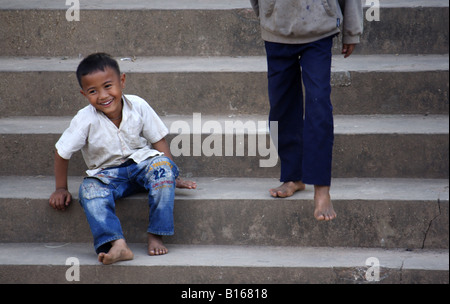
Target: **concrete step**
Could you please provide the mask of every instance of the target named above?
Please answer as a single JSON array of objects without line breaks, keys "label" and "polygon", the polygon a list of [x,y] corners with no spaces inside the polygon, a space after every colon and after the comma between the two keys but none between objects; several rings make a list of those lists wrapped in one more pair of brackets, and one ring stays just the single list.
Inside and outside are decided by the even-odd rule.
[{"label": "concrete step", "polygon": [[[334,177],[448,178],[449,170],[449,128],[449,119],[447,115],[431,115],[425,116],[411,115],[335,116],[335,138],[333,172]],[[266,116],[212,116],[196,114],[189,116],[164,116],[163,120],[171,131],[167,138],[183,177],[279,177],[279,166],[275,146],[271,144],[267,129]],[[0,119],[0,175],[52,175],[54,145],[70,121],[71,117],[14,117]],[[70,175],[83,175],[86,167],[79,151],[72,158],[70,164]],[[206,128],[214,123],[213,129]],[[216,146],[218,151],[211,150]]]},{"label": "concrete step", "polygon": [[[448,249],[449,239],[449,194],[448,179],[336,179],[332,181],[331,195],[338,217],[330,222],[319,222],[313,218],[314,207],[313,200],[314,191],[312,186],[307,186],[306,190],[286,199],[271,198],[267,190],[279,185],[278,179],[252,178],[203,178],[194,178],[198,185],[196,190],[177,189],[174,209],[175,235],[164,239],[170,244],[288,246],[333,247],[362,247],[428,249]],[[48,204],[48,198],[54,190],[54,180],[52,176],[0,176],[0,217],[1,221],[0,242],[92,242],[92,237],[83,211],[77,200],[81,177],[69,177],[69,189],[75,199],[69,209],[63,212],[53,210]],[[147,194],[142,193],[117,201],[116,209],[128,242],[146,243],[148,219]]]},{"label": "concrete step", "polygon": [[[190,114],[195,111],[204,114],[268,114],[267,79],[267,67],[266,58],[262,56],[251,57],[139,57],[135,59],[126,57],[117,57],[123,72],[127,73],[127,83],[125,92],[138,95],[149,101],[160,114]],[[355,55],[347,59],[334,55],[332,69],[333,100],[335,114],[445,114],[449,112],[448,94],[449,90],[449,56],[445,55]],[[77,58],[61,57],[44,58],[40,57],[21,58],[17,57],[0,57],[0,99],[2,103],[2,111],[0,117],[37,115],[72,116],[87,103],[84,97],[80,94],[74,71],[81,60]]]},{"label": "concrete step", "polygon": [[[90,284],[94,283],[109,284],[127,283],[140,284],[267,284],[281,283],[288,284],[352,284],[356,283],[425,284],[449,284],[449,257],[448,250],[419,250],[407,251],[399,249],[386,250],[369,248],[328,248],[257,246],[229,246],[169,245],[169,254],[163,256],[151,257],[146,255],[146,244],[129,244],[135,255],[134,260],[117,263],[111,266],[103,266],[98,262],[90,244],[82,243],[50,244],[42,243],[1,243],[0,248],[0,283],[13,283],[17,284],[30,283],[53,284],[73,283]],[[226,298],[226,287],[222,286],[220,290],[216,290],[214,300]],[[263,286],[269,298],[273,299],[272,286]],[[209,287],[198,288],[191,286],[191,291],[208,290]],[[70,258],[76,258],[79,266],[75,266]],[[175,297],[182,298],[182,289]]]},{"label": "concrete step", "polygon": [[[117,56],[188,56],[264,55],[264,50],[258,22],[248,0],[237,0],[224,2],[219,0],[208,0],[187,1],[179,0],[163,1],[159,0],[147,1],[140,0],[123,2],[117,0],[111,1],[80,1],[80,21],[67,22],[66,13],[71,8],[62,1],[41,0],[37,1],[15,0],[17,1],[0,0],[0,34],[2,38],[0,48],[2,55],[11,56],[72,56],[85,55],[97,51],[107,51]],[[444,0],[417,0],[411,1],[394,0],[380,2],[380,21],[369,22],[365,17],[365,30],[362,41],[356,52],[363,54],[411,53],[416,54],[448,53],[449,33],[449,2]],[[336,54],[341,50],[337,40],[335,48]]]}]

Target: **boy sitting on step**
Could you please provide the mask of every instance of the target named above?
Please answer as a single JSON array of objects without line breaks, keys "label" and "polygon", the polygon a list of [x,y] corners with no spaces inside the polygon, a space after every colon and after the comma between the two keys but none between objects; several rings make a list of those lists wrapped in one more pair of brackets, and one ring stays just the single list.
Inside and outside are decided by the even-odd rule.
[{"label": "boy sitting on step", "polygon": [[67,174],[69,160],[74,152],[80,150],[89,170],[79,189],[79,200],[84,210],[94,238],[94,246],[98,256],[98,260],[104,264],[111,264],[119,261],[133,259],[133,254],[125,241],[120,222],[115,213],[115,200],[143,190],[148,192],[149,213],[148,238],[148,255],[162,255],[168,252],[162,241],[162,236],[174,234],[173,213],[175,187],[195,189],[197,183],[178,179],[178,169],[172,158],[169,147],[165,139],[168,130],[156,113],[145,100],[133,95],[124,95],[122,92],[125,86],[125,74],[121,74],[118,63],[109,55],[102,53],[96,53],[85,58],[79,65],[77,71],[77,78],[81,88],[81,94],[86,97],[90,104],[78,112],[55,146],[55,175],[56,189],[48,201],[54,209],[65,210],[71,202],[72,197],[68,190]]}]

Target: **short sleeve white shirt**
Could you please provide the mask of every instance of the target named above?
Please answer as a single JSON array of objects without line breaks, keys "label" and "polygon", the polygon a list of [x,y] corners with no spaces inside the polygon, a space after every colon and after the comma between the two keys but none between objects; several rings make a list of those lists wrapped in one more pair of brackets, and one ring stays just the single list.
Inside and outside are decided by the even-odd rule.
[{"label": "short sleeve white shirt", "polygon": [[58,141],[55,146],[60,156],[65,159],[70,159],[73,153],[81,150],[84,159],[88,168],[86,173],[91,176],[105,168],[117,166],[132,158],[137,164],[151,157],[164,154],[163,153],[151,148],[151,144],[160,141],[169,133],[167,128],[157,114],[145,100],[135,95],[123,95],[122,121],[119,128],[102,112],[89,105],[79,111],[72,120],[69,127],[64,132]]}]

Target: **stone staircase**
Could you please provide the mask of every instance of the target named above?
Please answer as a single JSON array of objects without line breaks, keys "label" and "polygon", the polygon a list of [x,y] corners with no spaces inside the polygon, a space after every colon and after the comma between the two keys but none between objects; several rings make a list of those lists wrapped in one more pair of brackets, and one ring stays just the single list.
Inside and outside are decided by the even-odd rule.
[{"label": "stone staircase", "polygon": [[[268,153],[250,153],[253,139],[263,144],[270,142],[266,126],[268,109],[265,56],[258,23],[247,0],[220,1],[216,0],[81,1],[80,21],[67,22],[65,0],[0,1],[0,283],[67,283],[68,257],[77,257],[80,267],[80,283],[437,283],[449,283],[449,17],[449,3],[443,0],[381,1],[380,21],[365,22],[365,33],[355,54],[344,60],[336,43],[332,77],[336,132],[333,168],[332,197],[338,217],[330,222],[317,222],[313,217],[313,187],[286,199],[272,199],[267,192],[269,188],[278,185],[279,166],[260,167],[260,161],[269,159],[272,149],[257,146]],[[116,57],[127,76],[126,93],[139,95],[148,101],[170,128],[169,142],[182,140],[188,144],[186,153],[175,157],[183,176],[197,181],[198,189],[194,191],[177,190],[175,206],[175,236],[166,238],[170,254],[158,257],[149,257],[145,250],[147,211],[145,194],[137,195],[118,201],[117,209],[126,237],[135,254],[135,260],[104,267],[97,262],[87,221],[77,201],[78,188],[86,167],[79,152],[71,159],[69,185],[75,201],[66,212],[58,212],[48,207],[48,198],[53,190],[53,151],[55,143],[74,114],[87,103],[79,93],[74,73],[80,58],[96,51],[105,51]],[[229,143],[233,140],[233,150],[225,147],[211,156],[205,156],[206,142]]]}]

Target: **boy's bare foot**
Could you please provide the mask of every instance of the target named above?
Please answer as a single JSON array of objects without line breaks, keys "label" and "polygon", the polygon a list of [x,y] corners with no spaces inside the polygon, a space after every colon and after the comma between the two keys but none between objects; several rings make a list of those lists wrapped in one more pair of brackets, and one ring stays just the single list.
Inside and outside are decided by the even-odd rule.
[{"label": "boy's bare foot", "polygon": [[163,255],[168,253],[168,250],[164,245],[162,241],[162,236],[149,233],[148,234],[148,253],[150,256],[159,255]]},{"label": "boy's bare foot", "polygon": [[314,185],[315,193],[314,197],[315,207],[314,215],[317,220],[322,221],[328,221],[333,219],[337,216],[334,210],[329,192],[330,188],[329,186],[320,186]]},{"label": "boy's bare foot", "polygon": [[298,181],[296,182],[286,182],[284,183],[280,186],[276,188],[268,190],[273,197],[278,197],[283,198],[292,196],[295,192],[304,190],[305,189],[305,185],[302,181]]},{"label": "boy's bare foot", "polygon": [[112,246],[108,253],[101,252],[98,256],[98,261],[106,265],[112,264],[117,262],[119,261],[132,260],[134,257],[134,255],[130,249],[127,245],[124,239],[118,239],[118,240],[111,242]]}]

